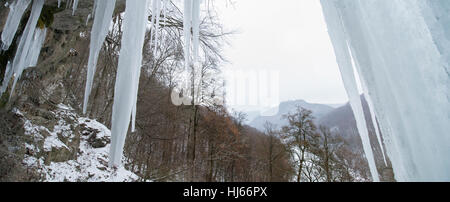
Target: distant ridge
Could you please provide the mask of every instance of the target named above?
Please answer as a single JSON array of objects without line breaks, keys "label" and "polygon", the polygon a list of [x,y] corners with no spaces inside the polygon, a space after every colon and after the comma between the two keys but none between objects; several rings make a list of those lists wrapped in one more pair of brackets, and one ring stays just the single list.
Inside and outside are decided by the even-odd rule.
[{"label": "distant ridge", "polygon": [[249,125],[261,131],[264,131],[264,124],[267,122],[274,124],[279,128],[287,124],[287,120],[282,117],[285,115],[294,112],[296,108],[296,106],[300,106],[307,109],[312,111],[315,118],[316,116],[316,120],[320,119],[323,116],[329,113],[335,109],[335,108],[328,105],[323,104],[319,104],[309,103],[303,100],[297,100],[293,101],[289,101],[280,103],[277,115],[271,116],[258,116],[250,121]]}]

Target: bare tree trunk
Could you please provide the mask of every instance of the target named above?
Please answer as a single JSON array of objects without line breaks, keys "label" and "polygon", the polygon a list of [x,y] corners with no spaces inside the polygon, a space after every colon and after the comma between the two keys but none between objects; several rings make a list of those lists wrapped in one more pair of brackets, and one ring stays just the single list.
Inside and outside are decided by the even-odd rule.
[{"label": "bare tree trunk", "polygon": [[269,139],[270,143],[269,141],[269,179],[271,183],[273,180],[273,157],[274,159],[273,154],[273,149],[274,143],[273,136],[270,136]]},{"label": "bare tree trunk", "polygon": [[301,151],[301,156],[302,154],[300,161],[298,173],[297,178],[297,182],[301,182],[301,174],[303,169],[303,165],[305,157],[305,148],[302,148]]},{"label": "bare tree trunk", "polygon": [[331,172],[329,166],[329,154],[328,143],[328,139],[327,134],[323,135],[325,136],[324,140],[325,154],[325,168],[327,180],[327,182],[331,182],[332,176],[331,177]]}]

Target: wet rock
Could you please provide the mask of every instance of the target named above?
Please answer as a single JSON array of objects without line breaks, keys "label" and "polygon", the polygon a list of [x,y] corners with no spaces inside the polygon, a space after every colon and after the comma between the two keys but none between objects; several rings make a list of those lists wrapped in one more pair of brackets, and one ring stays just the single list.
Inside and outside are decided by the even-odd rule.
[{"label": "wet rock", "polygon": [[99,133],[93,133],[88,139],[88,143],[94,148],[102,148],[106,146],[106,145],[110,143],[110,139],[109,138],[104,136],[105,137],[98,137],[97,134]]},{"label": "wet rock", "polygon": [[72,152],[67,148],[65,147],[61,147],[59,148],[53,147],[51,151],[47,152],[45,160],[45,162],[43,162],[47,165],[50,165],[51,162],[63,162],[74,159],[73,156]]}]

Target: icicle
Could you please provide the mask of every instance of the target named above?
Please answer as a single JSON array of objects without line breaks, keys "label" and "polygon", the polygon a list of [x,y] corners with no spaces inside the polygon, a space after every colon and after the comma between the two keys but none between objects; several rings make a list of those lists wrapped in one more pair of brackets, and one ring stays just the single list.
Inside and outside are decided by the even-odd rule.
[{"label": "icicle", "polygon": [[91,17],[94,17],[97,5],[97,0],[94,0],[94,5],[91,13]]},{"label": "icicle", "polygon": [[131,132],[136,132],[136,126],[137,108],[137,101],[139,86],[139,81],[141,70],[140,66],[139,68],[137,68],[135,73],[137,79],[133,81],[134,87],[134,96],[132,112],[131,117]]},{"label": "icicle", "polygon": [[[381,137],[380,131],[377,122],[378,124],[376,117],[374,109],[373,104],[369,95],[367,93],[364,95],[366,100],[369,107],[371,117],[373,126],[376,134],[379,146],[380,146],[381,152],[382,153],[385,166],[387,166],[387,161],[386,156],[382,142]],[[367,92],[366,90],[365,92]]]},{"label": "icicle", "polygon": [[[164,9],[163,13],[164,17],[164,23],[163,21],[164,27],[167,26],[167,13],[168,1],[170,0],[164,0]],[[167,34],[164,34],[162,40],[163,41],[165,41],[166,35]]]},{"label": "icicle", "polygon": [[152,11],[151,15],[150,34],[150,41],[154,40],[153,39],[154,34],[155,32],[154,27],[156,19],[156,12],[157,8],[156,1],[158,0],[153,0],[152,2],[151,13]]},{"label": "icicle", "polygon": [[142,64],[142,53],[148,15],[147,11],[148,1],[146,0],[128,0],[126,3],[126,9],[124,18],[122,44],[120,54],[115,87],[115,95],[112,116],[112,140],[110,150],[110,166],[120,166],[121,162],[124,144],[130,122],[130,119],[134,104],[136,94],[134,93],[137,86],[139,78],[136,78]]},{"label": "icicle", "polygon": [[13,40],[19,25],[22,17],[24,13],[31,1],[32,0],[16,0],[10,5],[10,11],[8,15],[7,20],[5,25],[1,36],[2,44],[2,49],[4,50],[8,50]]},{"label": "icicle", "polygon": [[193,2],[193,6],[192,15],[193,13],[192,20],[193,40],[193,53],[194,63],[196,63],[198,62],[199,40],[200,34],[199,36],[200,24],[200,8],[201,0],[194,0]]},{"label": "icicle", "polygon": [[[153,41],[153,35],[155,35],[155,45],[153,54],[155,57],[157,48],[156,46],[156,42],[158,39],[159,20],[160,16],[159,17],[160,11],[160,0],[153,0],[152,3],[152,7],[151,11],[152,11],[151,23],[150,28],[151,28],[150,33],[150,42],[149,46],[151,47],[151,45]],[[133,103],[134,103],[132,110],[131,119],[131,132],[136,132],[135,122],[136,122],[137,105],[138,85],[139,81],[137,79],[134,84],[136,88],[135,87],[134,93],[135,95]],[[136,73],[137,78],[141,77],[140,76],[140,68]]]},{"label": "icicle", "polygon": [[23,71],[29,63],[27,63],[27,56],[31,46],[33,42],[33,36],[36,29],[37,22],[40,16],[40,14],[44,4],[44,0],[34,0],[30,17],[24,30],[17,49],[15,57],[12,64],[12,69],[14,77],[14,82],[11,90],[11,94],[14,92],[15,86]]},{"label": "icicle", "polygon": [[91,18],[92,17],[91,14],[87,14],[89,15],[87,16],[85,25],[88,26],[89,21]]},{"label": "icicle", "polygon": [[74,0],[72,10],[73,8],[72,15],[75,15],[75,12],[78,6],[78,0]]},{"label": "icicle", "polygon": [[135,101],[133,101],[134,104],[132,109],[132,113],[131,120],[132,118],[131,125],[131,132],[134,132],[132,133],[136,132],[136,124],[135,126],[137,111],[137,97]]},{"label": "icicle", "polygon": [[155,31],[154,48],[154,54],[153,54],[156,58],[156,54],[159,38],[159,29],[160,19],[161,5],[161,1],[159,0],[155,0],[156,4],[156,10],[155,12],[157,16],[156,17]]},{"label": "icicle", "polygon": [[[346,0],[333,1],[341,12],[342,19],[355,60],[359,62],[360,76],[370,95],[375,113],[380,127],[387,153],[391,161],[397,181],[450,181],[450,161],[447,157],[450,153],[450,136],[448,135],[450,118],[449,92],[450,80],[448,75],[450,62],[448,58],[449,30],[447,25],[450,19],[445,11],[450,7],[449,1],[423,1],[419,0],[399,1],[388,1],[366,0],[362,1]],[[323,0],[324,11],[330,1]],[[327,19],[328,25],[333,24],[333,18]]]},{"label": "icicle", "polygon": [[30,47],[30,49],[27,55],[27,64],[25,65],[25,69],[28,67],[33,67],[37,65],[38,60],[40,52],[44,43],[47,31],[47,28],[43,28],[45,29],[36,29],[34,34],[33,41]]},{"label": "icicle", "polygon": [[4,79],[1,86],[0,91],[0,95],[3,95],[4,91],[5,92],[12,77],[12,66],[10,62],[8,61],[5,71]]},{"label": "icicle", "polygon": [[[189,70],[189,66],[192,65],[191,56],[194,60],[194,64],[198,62],[199,41],[200,23],[200,8],[201,0],[185,0],[184,9],[184,35],[185,45],[184,49],[185,59],[185,65],[187,70]],[[193,55],[191,55],[191,39],[192,41],[193,51]],[[193,65],[196,67],[196,64]]]},{"label": "icicle", "polygon": [[74,0],[66,0],[66,9],[67,9],[72,5],[72,1]]},{"label": "icicle", "polygon": [[361,75],[361,70],[360,65],[358,61],[353,58],[355,58],[354,51],[351,46],[349,48],[351,59],[354,63],[356,73],[357,72],[358,72],[359,78],[364,94],[365,99],[368,105],[371,117],[372,123],[373,126],[376,134],[377,140],[377,142],[380,148],[382,153],[385,166],[387,166],[387,162],[383,145],[382,143],[380,131],[378,126],[376,117],[371,97],[370,97],[366,82],[365,81],[360,75]]},{"label": "icicle", "polygon": [[115,6],[116,0],[104,0],[100,1],[96,1],[95,9],[95,15],[93,27],[91,33],[90,50],[88,63],[86,85],[85,90],[85,94],[83,106],[83,113],[86,114],[88,102],[92,87],[93,81],[95,74],[98,57],[107,34],[110,27],[111,21]]},{"label": "icicle", "polygon": [[345,88],[349,97],[350,103],[357,125],[358,130],[362,140],[363,146],[372,176],[373,181],[377,182],[380,181],[371,146],[361,101],[358,91],[356,82],[353,71],[349,49],[342,24],[341,17],[332,1],[328,0],[321,0],[324,12],[324,15],[328,25],[330,37],[334,47],[338,65],[340,69]]},{"label": "icicle", "polygon": [[191,24],[192,16],[192,0],[184,0],[184,19],[183,23],[184,35],[184,40],[185,42],[184,47],[185,67],[186,71],[188,71],[191,63],[190,59],[190,55],[191,51],[190,52],[191,44],[191,34],[192,22]]},{"label": "icicle", "polygon": [[[369,92],[367,88],[367,85],[363,79],[360,79],[360,82],[362,86],[364,92],[364,96],[369,108],[371,118],[373,127],[375,131],[377,139],[378,144],[380,148],[382,155],[383,155],[384,165],[387,166],[387,161],[385,151],[382,142],[381,138],[381,134],[380,130],[378,126],[378,122],[375,114],[375,110],[373,104],[372,99],[369,94]],[[356,64],[358,71],[358,72],[362,72],[360,70],[359,64]],[[357,75],[361,75],[361,73],[357,73],[359,74]]]}]

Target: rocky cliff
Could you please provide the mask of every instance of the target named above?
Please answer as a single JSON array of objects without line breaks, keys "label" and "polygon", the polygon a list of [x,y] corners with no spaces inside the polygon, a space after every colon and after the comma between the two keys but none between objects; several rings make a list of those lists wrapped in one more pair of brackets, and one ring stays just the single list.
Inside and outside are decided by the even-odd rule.
[{"label": "rocky cliff", "polygon": [[[137,176],[125,170],[113,171],[106,166],[109,143],[109,130],[101,123],[110,123],[110,118],[114,83],[116,58],[109,58],[103,50],[100,56],[97,72],[88,115],[92,119],[79,117],[83,97],[86,73],[86,63],[89,53],[89,40],[92,21],[87,21],[88,15],[92,13],[94,0],[80,0],[74,16],[72,10],[66,9],[65,0],[59,9],[56,0],[46,0],[38,25],[41,21],[47,29],[47,33],[44,45],[41,51],[37,66],[25,70],[15,90],[9,98],[9,90],[1,97],[0,104],[1,121],[0,128],[1,132],[0,137],[0,181],[41,181],[101,181],[107,179],[112,175],[120,175],[116,178],[120,181],[127,180],[136,180]],[[10,50],[2,52],[0,56],[0,82],[3,78],[7,61],[12,61],[17,43],[26,23],[30,11],[26,11]],[[0,8],[0,29],[2,31],[10,8],[2,4]],[[119,0],[116,7],[116,15],[124,9],[124,0]],[[9,0],[4,4],[13,2]]]}]

